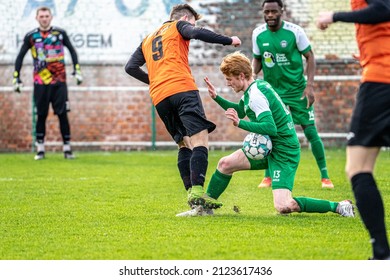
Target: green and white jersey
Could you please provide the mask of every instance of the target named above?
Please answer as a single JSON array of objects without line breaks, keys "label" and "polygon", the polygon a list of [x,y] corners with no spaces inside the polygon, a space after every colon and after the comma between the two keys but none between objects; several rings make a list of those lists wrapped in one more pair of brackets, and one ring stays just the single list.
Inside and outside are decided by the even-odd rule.
[{"label": "green and white jersey", "polygon": [[304,75],[304,68],[302,59],[302,55],[311,50],[311,45],[303,29],[297,25],[286,21],[282,21],[282,26],[276,33],[269,30],[266,23],[254,29],[252,36],[252,47],[253,57],[261,60],[264,79],[269,82],[279,95],[283,97],[293,97],[298,95],[300,97],[306,86],[306,81]]},{"label": "green and white jersey", "polygon": [[[279,96],[268,82],[261,80],[257,80],[252,83],[244,93],[239,103],[239,111],[243,111],[250,121],[240,120],[239,127],[253,132],[270,135],[273,143],[274,149],[283,146],[287,146],[291,149],[299,149],[300,146],[292,118],[291,114]],[[276,127],[276,134],[272,135],[269,131],[271,131],[269,124],[264,125],[264,120],[267,120],[267,116],[271,116]]]}]

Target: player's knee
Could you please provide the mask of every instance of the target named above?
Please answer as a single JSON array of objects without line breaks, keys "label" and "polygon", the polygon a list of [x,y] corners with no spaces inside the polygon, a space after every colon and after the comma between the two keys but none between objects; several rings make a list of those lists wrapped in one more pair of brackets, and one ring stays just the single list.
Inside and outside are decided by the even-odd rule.
[{"label": "player's knee", "polygon": [[308,140],[310,142],[321,141],[321,140],[317,131],[316,127],[313,125],[309,125],[305,127],[303,131],[305,136]]},{"label": "player's knee", "polygon": [[292,200],[280,202],[276,201],[274,203],[274,207],[276,211],[280,214],[288,214],[294,212],[298,212],[299,210],[299,206],[294,199],[290,199]]},{"label": "player's knee", "polygon": [[288,214],[292,212],[293,212],[291,208],[286,205],[276,205],[274,206],[276,211],[280,214]]},{"label": "player's knee", "polygon": [[230,163],[229,157],[224,157],[219,160],[217,169],[222,173],[226,174],[230,173],[231,165],[231,161]]},{"label": "player's knee", "polygon": [[355,175],[363,171],[360,170],[362,169],[359,169],[353,166],[349,165],[348,164],[345,168],[345,172],[347,177],[349,178],[347,179],[350,179]]},{"label": "player's knee", "polygon": [[274,201],[274,207],[276,211],[280,214],[287,214],[292,212],[289,206],[287,205],[289,204],[283,203],[285,202]]}]

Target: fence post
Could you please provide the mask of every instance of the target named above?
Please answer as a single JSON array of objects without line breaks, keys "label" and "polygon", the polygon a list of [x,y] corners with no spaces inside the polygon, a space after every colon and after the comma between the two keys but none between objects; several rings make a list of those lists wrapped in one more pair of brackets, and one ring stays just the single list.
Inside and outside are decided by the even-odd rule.
[{"label": "fence post", "polygon": [[156,150],[156,117],[155,108],[152,102],[151,107],[151,115],[152,119],[151,126],[152,126],[151,129],[152,134],[151,137],[152,146],[152,150]]}]

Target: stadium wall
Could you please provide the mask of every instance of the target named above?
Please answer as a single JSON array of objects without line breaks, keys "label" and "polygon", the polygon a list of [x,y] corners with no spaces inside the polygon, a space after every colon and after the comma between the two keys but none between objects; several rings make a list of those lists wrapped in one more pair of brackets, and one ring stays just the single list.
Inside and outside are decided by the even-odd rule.
[{"label": "stadium wall", "polygon": [[[173,145],[170,138],[158,117],[152,120],[154,115],[146,86],[130,77],[124,72],[124,66],[134,48],[138,45],[146,30],[152,29],[167,18],[170,5],[186,1],[168,0],[149,0],[131,1],[135,7],[122,1],[107,1],[101,0],[94,11],[84,3],[69,1],[68,5],[60,3],[55,6],[57,25],[67,30],[78,51],[85,82],[81,86],[77,86],[71,76],[68,76],[69,94],[72,110],[69,116],[74,146],[74,150],[119,150],[142,149],[156,143],[157,147]],[[285,19],[297,23],[304,27],[311,41],[317,59],[317,71],[315,88],[316,96],[315,108],[317,126],[326,146],[342,146],[345,142],[344,136],[347,131],[356,93],[359,83],[360,67],[351,57],[351,53],[356,53],[353,25],[338,24],[331,27],[326,33],[318,31],[314,24],[316,15],[322,10],[339,10],[348,9],[348,1],[341,1],[287,0]],[[243,0],[212,0],[208,1],[190,1],[204,15],[204,19],[200,24],[221,33],[240,36],[244,44],[238,49],[228,46],[209,45],[195,41],[191,43],[190,61],[194,76],[198,85],[208,118],[217,124],[217,130],[209,135],[213,147],[226,147],[241,142],[246,133],[234,127],[225,119],[222,109],[209,98],[203,80],[203,76],[208,76],[220,89],[221,94],[230,100],[238,100],[240,96],[225,87],[222,75],[219,74],[218,65],[224,55],[235,50],[240,50],[249,56],[251,55],[251,32],[256,25],[263,22],[260,7],[261,1]],[[26,55],[21,75],[25,88],[21,94],[12,92],[12,80],[13,64],[20,46],[22,36],[36,26],[33,11],[35,1],[12,1],[0,0],[7,3],[0,8],[2,26],[8,26],[0,34],[0,139],[0,152],[15,152],[32,150],[33,137],[32,98],[32,72],[31,59]],[[61,141],[57,119],[51,111],[47,123],[47,135],[46,140],[49,150],[61,150]],[[114,16],[99,18],[103,23],[95,21],[99,14],[99,4]],[[113,17],[121,27],[121,33],[114,30],[119,27],[106,23]],[[124,44],[120,39],[126,40],[130,38],[130,42]],[[308,144],[301,136],[303,146]],[[68,73],[72,72],[71,65],[68,65]],[[59,1],[46,1],[52,5]],[[130,35],[124,35],[123,30],[127,31]],[[302,135],[298,126],[297,131]]]}]

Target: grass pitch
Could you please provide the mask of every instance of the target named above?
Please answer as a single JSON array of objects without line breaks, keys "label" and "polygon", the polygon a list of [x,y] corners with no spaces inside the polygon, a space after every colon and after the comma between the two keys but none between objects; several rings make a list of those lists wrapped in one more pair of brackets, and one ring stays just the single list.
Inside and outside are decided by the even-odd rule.
[{"label": "grass pitch", "polygon": [[[187,210],[186,197],[176,165],[176,151],[148,151],[144,152],[90,153],[75,153],[79,157],[72,161],[64,159],[61,153],[48,153],[45,160],[34,162],[32,154],[0,154],[0,259],[7,260],[314,260],[343,260],[366,259],[372,255],[368,235],[359,218],[345,218],[333,213],[320,214],[296,213],[286,216],[277,215],[273,207],[271,189],[258,189],[257,186],[263,175],[263,171],[245,171],[234,175],[229,186],[220,199],[225,204],[214,216],[200,217],[174,217],[177,213]],[[333,190],[321,189],[319,172],[311,152],[303,149],[293,194],[338,201],[349,199],[354,200],[351,188],[344,173],[345,157],[344,149],[326,151],[329,173],[335,186]],[[390,230],[390,151],[381,151],[375,171],[375,175],[385,202],[387,226]],[[232,151],[211,151],[206,186],[220,158]],[[240,215],[233,211],[233,206],[240,206]]]}]

